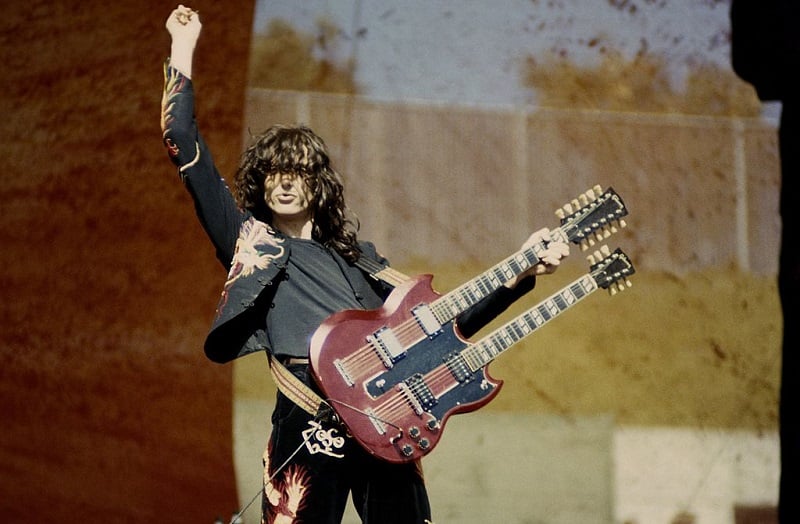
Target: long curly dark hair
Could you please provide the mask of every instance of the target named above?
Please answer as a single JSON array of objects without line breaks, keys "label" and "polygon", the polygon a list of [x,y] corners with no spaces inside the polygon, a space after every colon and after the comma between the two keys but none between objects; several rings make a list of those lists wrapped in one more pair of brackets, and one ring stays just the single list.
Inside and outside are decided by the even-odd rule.
[{"label": "long curly dark hair", "polygon": [[234,177],[234,196],[239,206],[251,212],[256,219],[272,224],[272,213],[265,201],[265,180],[268,176],[279,173],[294,173],[302,177],[311,192],[310,207],[313,223],[312,237],[325,246],[333,249],[349,262],[357,260],[360,253],[357,243],[358,221],[345,204],[341,177],[331,164],[327,148],[323,140],[309,128],[305,126],[274,125],[258,136],[242,155],[239,167]]}]

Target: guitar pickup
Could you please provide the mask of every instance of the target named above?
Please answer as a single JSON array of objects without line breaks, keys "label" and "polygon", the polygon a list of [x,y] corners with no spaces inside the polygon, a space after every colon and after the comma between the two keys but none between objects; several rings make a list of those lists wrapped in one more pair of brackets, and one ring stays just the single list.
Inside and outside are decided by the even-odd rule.
[{"label": "guitar pickup", "polygon": [[387,369],[391,369],[396,361],[405,356],[405,349],[390,328],[386,327],[383,327],[366,338],[374,347],[379,357],[383,362]]},{"label": "guitar pickup", "polygon": [[437,399],[426,383],[423,376],[418,373],[408,378],[398,386],[399,390],[404,393],[410,405],[417,415],[422,415],[423,411],[428,411],[438,403]]},{"label": "guitar pickup", "polygon": [[456,380],[462,384],[470,381],[473,377],[474,373],[466,363],[464,357],[459,353],[454,353],[447,356],[444,360],[445,365]]},{"label": "guitar pickup", "polygon": [[420,304],[411,310],[417,322],[428,337],[432,337],[442,330],[442,326],[430,308],[427,304]]}]

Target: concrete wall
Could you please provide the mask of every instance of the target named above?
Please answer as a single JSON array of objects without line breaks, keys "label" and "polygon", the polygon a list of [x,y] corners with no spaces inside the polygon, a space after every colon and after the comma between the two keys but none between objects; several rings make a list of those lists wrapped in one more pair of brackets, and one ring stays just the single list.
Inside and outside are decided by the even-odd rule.
[{"label": "concrete wall", "polygon": [[[688,428],[619,427],[610,415],[579,417],[518,413],[477,412],[452,417],[439,444],[423,462],[436,524],[532,523],[563,524],[642,524],[674,522],[681,514],[691,515],[698,524],[734,524],[736,506],[775,507],[780,468],[777,432],[759,433],[745,430],[713,431]],[[256,497],[254,504],[242,515],[244,524],[259,522],[261,470],[257,460],[263,450],[273,404],[270,400],[239,396],[234,404],[235,461],[240,504],[244,508]],[[357,524],[359,520],[349,504],[344,524]]]},{"label": "concrete wall", "polygon": [[777,252],[779,225],[777,215],[779,176],[774,123],[753,119],[712,118],[680,115],[595,112],[520,108],[512,112],[448,106],[376,103],[357,97],[248,89],[244,140],[275,122],[302,122],[310,125],[327,141],[337,166],[347,180],[348,202],[361,218],[364,237],[373,239],[397,266],[423,256],[430,264],[469,262],[488,264],[507,256],[534,229],[559,225],[552,212],[594,184],[617,189],[630,211],[629,228],[614,240],[645,270],[664,270],[683,273],[710,267],[733,267],[771,276],[777,272],[776,257],[763,254]]}]

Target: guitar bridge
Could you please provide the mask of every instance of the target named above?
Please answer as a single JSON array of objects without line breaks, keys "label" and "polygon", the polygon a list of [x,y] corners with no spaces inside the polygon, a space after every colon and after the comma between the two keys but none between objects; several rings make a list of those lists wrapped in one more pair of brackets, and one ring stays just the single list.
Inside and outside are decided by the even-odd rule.
[{"label": "guitar bridge", "polygon": [[355,386],[355,382],[349,373],[346,369],[344,364],[341,359],[334,359],[334,365],[336,369],[339,373],[342,378],[349,387]]},{"label": "guitar bridge", "polygon": [[381,435],[386,435],[386,426],[384,422],[373,413],[375,412],[371,409],[366,409],[365,413],[375,428],[377,432]]}]

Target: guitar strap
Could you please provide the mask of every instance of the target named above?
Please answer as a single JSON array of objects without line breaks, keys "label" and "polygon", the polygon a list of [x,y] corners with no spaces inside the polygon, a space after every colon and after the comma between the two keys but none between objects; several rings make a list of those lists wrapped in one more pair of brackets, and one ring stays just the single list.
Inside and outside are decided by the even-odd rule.
[{"label": "guitar strap", "polygon": [[362,255],[355,263],[356,266],[376,280],[381,280],[393,287],[395,287],[410,279],[410,277],[402,273],[382,264],[376,260]]},{"label": "guitar strap", "polygon": [[280,391],[297,405],[313,416],[318,420],[329,419],[333,414],[332,409],[328,403],[290,371],[280,362],[269,354],[268,355],[269,367],[273,380]]},{"label": "guitar strap", "polygon": [[[291,372],[279,360],[267,354],[270,371],[275,384],[282,393],[300,407],[318,420],[335,420],[336,416],[331,406],[307,385]],[[361,256],[355,265],[377,280],[381,280],[393,287],[409,279],[406,275],[365,256]]]}]

